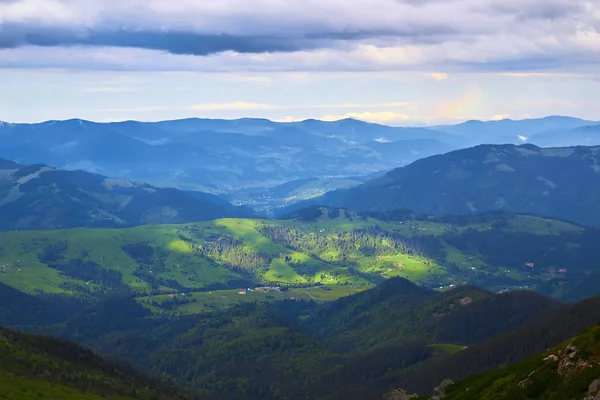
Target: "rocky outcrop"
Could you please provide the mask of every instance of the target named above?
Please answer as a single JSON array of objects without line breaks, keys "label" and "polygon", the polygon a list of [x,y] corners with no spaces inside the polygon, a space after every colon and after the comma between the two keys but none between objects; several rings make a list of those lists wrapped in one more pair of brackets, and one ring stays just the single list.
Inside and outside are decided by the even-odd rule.
[{"label": "rocky outcrop", "polygon": [[433,397],[430,398],[430,400],[440,400],[445,397],[447,389],[455,383],[453,381],[449,379],[445,379],[435,388],[434,389]]},{"label": "rocky outcrop", "polygon": [[582,400],[600,400],[600,379],[596,379],[589,385],[588,390],[588,395]]},{"label": "rocky outcrop", "polygon": [[462,307],[463,306],[467,305],[473,302],[473,298],[468,296],[460,299],[459,298],[459,303]]},{"label": "rocky outcrop", "polygon": [[409,394],[406,390],[402,389],[394,389],[394,390],[390,392],[385,394],[382,398],[382,400],[408,400],[420,397],[416,394]]}]

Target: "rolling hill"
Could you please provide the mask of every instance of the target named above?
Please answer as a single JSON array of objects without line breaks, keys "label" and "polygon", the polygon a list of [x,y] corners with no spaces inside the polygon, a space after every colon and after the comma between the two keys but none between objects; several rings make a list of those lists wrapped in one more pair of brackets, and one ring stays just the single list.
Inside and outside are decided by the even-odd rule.
[{"label": "rolling hill", "polygon": [[235,207],[219,197],[204,193],[192,193],[174,189],[154,187],[150,185],[109,179],[103,176],[81,171],[69,171],[59,170],[40,164],[24,166],[7,160],[0,160],[0,230],[47,229],[57,229],[77,227],[123,227],[154,223],[178,223],[208,220],[223,217],[251,216],[252,212],[243,208]]},{"label": "rolling hill", "polygon": [[409,209],[421,213],[437,215],[475,213],[495,210],[542,215],[590,225],[600,225],[600,212],[596,206],[600,198],[600,147],[541,148],[531,145],[482,145],[419,160],[407,166],[390,171],[384,177],[373,180],[355,188],[331,192],[321,197],[292,206],[298,209],[313,204],[346,208],[358,211],[383,211],[399,209]]},{"label": "rolling hill", "polygon": [[426,340],[429,344],[440,343],[466,344],[475,342],[518,327],[534,318],[559,309],[560,303],[532,291],[517,291],[497,294],[471,286],[463,286],[440,292],[428,290],[401,278],[393,278],[369,290],[325,304],[306,320],[304,326],[316,336],[324,340],[335,348],[355,353],[385,344]]},{"label": "rolling hill", "polygon": [[[534,292],[520,291],[498,294],[473,287],[460,287],[437,293],[417,286],[401,278],[394,278],[361,293],[322,305],[306,301],[288,300],[272,303],[246,303],[186,316],[150,316],[132,307],[132,300],[125,299],[99,304],[70,317],[55,327],[54,333],[80,341],[103,353],[130,360],[133,365],[183,381],[220,399],[367,399],[377,399],[392,387],[404,387],[425,395],[444,378],[460,379],[510,363],[514,363],[557,344],[579,331],[596,324],[599,315],[598,297],[574,304],[561,304]],[[119,320],[115,325],[115,310]]]},{"label": "rolling hill", "polygon": [[[444,378],[460,379],[510,363],[514,363],[557,344],[581,330],[595,324],[600,316],[599,297],[574,304],[562,304],[534,292],[516,291],[498,294],[470,286],[458,287],[439,292],[420,287],[402,278],[393,278],[372,289],[322,305],[293,298],[276,302],[247,302],[224,309],[217,308],[190,315],[153,314],[129,295],[110,296],[64,313],[53,321],[43,314],[29,317],[22,328],[75,340],[117,360],[127,360],[135,367],[188,384],[207,397],[218,399],[258,399],[281,400],[291,398],[303,400],[378,399],[393,387],[404,387],[425,395]],[[59,340],[43,340],[42,351],[23,346],[0,329],[0,378],[5,366],[14,374],[13,358],[3,357],[1,342],[7,336],[13,349],[23,349],[37,366],[34,370],[42,374],[12,380],[0,388],[23,392],[25,385],[31,390],[65,390],[70,396],[72,390],[108,394],[115,388],[122,390],[120,377],[128,374],[127,370],[107,369],[113,378],[107,381],[103,374],[94,372],[103,362],[88,351]],[[138,398],[155,388],[131,378],[127,387],[129,398]],[[1,308],[15,309],[37,298],[21,294],[10,294],[8,305],[3,300]],[[42,299],[57,308],[60,297]],[[92,375],[85,387],[81,386],[82,376]]]},{"label": "rolling hill", "polygon": [[[126,324],[116,328],[109,312],[87,311],[60,324],[58,333],[67,337],[73,337],[104,353],[131,360],[134,366],[146,368],[151,372],[162,372],[211,393],[218,399],[282,399],[292,397],[296,399],[361,399],[378,398],[394,375],[413,365],[448,354],[462,351],[465,346],[524,325],[545,315],[552,314],[566,306],[535,293],[519,292],[496,294],[472,287],[458,288],[441,293],[426,290],[400,278],[394,278],[373,289],[321,306],[310,302],[289,300],[270,304],[260,303],[239,304],[227,309],[174,318],[154,317],[154,322],[149,323],[148,316],[131,314]],[[371,395],[357,396],[352,392],[366,389]],[[353,319],[347,320],[347,314],[358,310]],[[125,310],[124,302],[111,306]],[[342,330],[344,338],[342,345],[339,334]]]},{"label": "rolling hill", "polygon": [[[326,285],[342,292],[344,286],[358,290],[396,276],[404,277],[429,288],[439,288],[468,283],[494,290],[529,287],[562,299],[573,300],[598,293],[598,288],[584,284],[597,269],[599,231],[560,221],[525,215],[494,214],[434,219],[378,219],[349,212],[342,209],[316,209],[306,215],[286,220],[219,219],[214,221],[180,225],[151,225],[125,229],[75,229],[52,231],[0,232],[0,282],[25,292],[65,293],[75,295],[130,290],[139,295],[165,296],[177,292],[203,292],[268,285],[296,288]],[[326,294],[305,289],[302,295],[327,298]],[[237,298],[254,298],[233,294]]]}]

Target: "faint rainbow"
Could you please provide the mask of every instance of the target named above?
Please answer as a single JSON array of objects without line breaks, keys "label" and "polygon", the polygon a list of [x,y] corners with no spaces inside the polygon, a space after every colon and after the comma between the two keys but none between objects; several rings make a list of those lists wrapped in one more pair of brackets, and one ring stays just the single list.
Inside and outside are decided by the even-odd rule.
[{"label": "faint rainbow", "polygon": [[452,118],[469,119],[468,115],[474,108],[483,103],[485,97],[483,92],[479,86],[472,86],[463,94],[457,98],[447,102],[440,107],[439,108],[436,113],[436,118]]}]

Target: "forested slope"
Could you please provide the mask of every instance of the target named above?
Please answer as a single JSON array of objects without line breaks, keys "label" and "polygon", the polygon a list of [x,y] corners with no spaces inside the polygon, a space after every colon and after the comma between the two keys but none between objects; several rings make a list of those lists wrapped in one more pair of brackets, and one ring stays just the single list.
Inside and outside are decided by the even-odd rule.
[{"label": "forested slope", "polygon": [[125,400],[178,400],[198,398],[169,386],[165,383],[105,361],[88,349],[64,340],[18,333],[4,328],[0,328],[0,397],[7,399],[22,400],[43,398],[73,400],[98,400],[107,398]]}]

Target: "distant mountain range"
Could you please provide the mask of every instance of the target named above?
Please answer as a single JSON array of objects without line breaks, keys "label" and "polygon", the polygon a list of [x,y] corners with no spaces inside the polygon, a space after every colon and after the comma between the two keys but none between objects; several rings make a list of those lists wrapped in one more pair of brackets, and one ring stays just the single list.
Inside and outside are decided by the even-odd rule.
[{"label": "distant mountain range", "polygon": [[419,128],[395,128],[352,120],[335,122],[309,121],[287,124],[258,119],[224,120],[189,119],[185,120],[148,123],[130,121],[119,123],[95,123],[81,120],[53,121],[36,124],[0,124],[0,156],[23,163],[44,163],[66,169],[81,169],[120,179],[130,179],[166,186],[174,186],[185,189],[207,189],[216,193],[232,193],[244,188],[267,188],[293,180],[318,177],[342,177],[362,175],[403,165],[424,156],[459,148],[462,139],[446,133]]},{"label": "distant mountain range", "polygon": [[331,122],[312,120],[289,123],[279,123],[263,119],[215,120],[198,118],[150,123],[131,121],[112,123],[96,123],[82,120],[50,121],[34,124],[20,124],[0,123],[0,156],[26,164],[42,163],[65,169],[80,169],[114,178],[148,182],[156,186],[167,186],[228,195],[229,199],[240,204],[269,205],[283,198],[273,197],[270,189],[289,181],[315,178],[338,179],[341,183],[319,182],[297,195],[285,197],[294,201],[312,196],[316,192],[347,186],[348,178],[399,167],[425,157],[479,144],[502,143],[520,144],[526,142],[545,146],[600,145],[600,123],[573,118],[557,116],[531,120],[471,121],[456,125],[421,128],[392,127],[349,119]]},{"label": "distant mountain range", "polygon": [[358,211],[385,211],[397,209],[407,209],[435,215],[475,213],[496,210],[544,215],[590,225],[600,225],[600,210],[597,205],[600,201],[600,147],[541,148],[528,144],[519,146],[511,145],[483,145],[422,159],[407,166],[393,170],[381,177],[354,188],[330,192],[323,196],[292,206],[288,211],[314,204],[346,208]]},{"label": "distant mountain range", "polygon": [[58,170],[41,164],[29,165],[21,165],[11,161],[0,159],[0,230],[45,229],[60,229],[74,227],[122,227],[156,223],[178,223],[209,220],[222,217],[252,216],[252,212],[246,208],[235,207],[217,196],[198,192],[190,192],[169,188],[159,188],[149,185],[111,179],[87,172]]},{"label": "distant mountain range", "polygon": [[[431,129],[456,135],[464,139],[469,145],[486,144],[517,144],[526,142],[546,147],[573,146],[578,145],[596,145],[600,144],[600,122],[589,121],[576,118],[561,116],[550,116],[545,118],[518,120],[505,119],[496,121],[485,121],[473,120],[455,125],[431,127]],[[589,127],[594,128],[582,136],[580,128]]]}]

